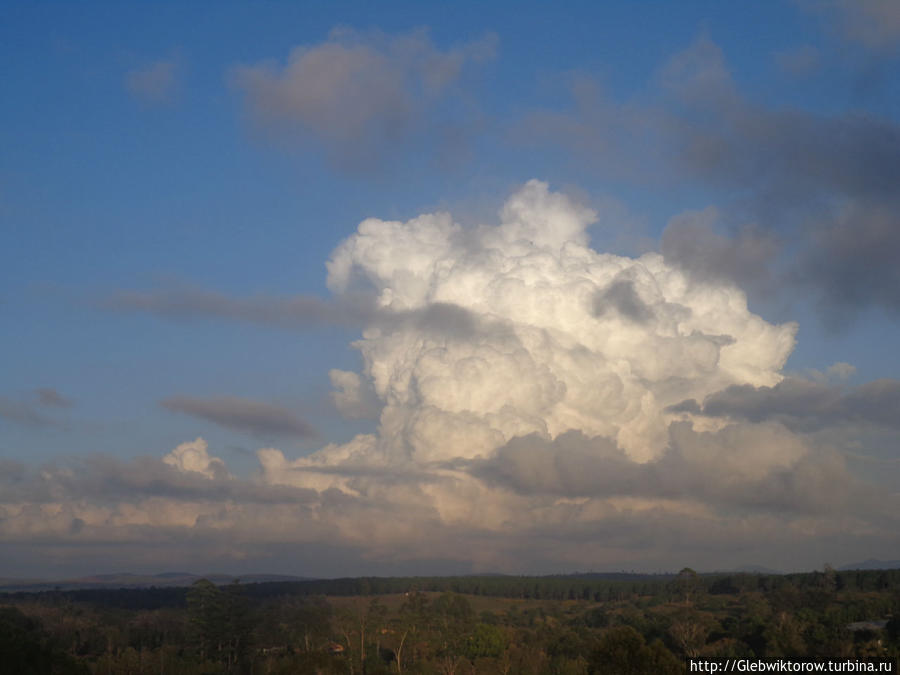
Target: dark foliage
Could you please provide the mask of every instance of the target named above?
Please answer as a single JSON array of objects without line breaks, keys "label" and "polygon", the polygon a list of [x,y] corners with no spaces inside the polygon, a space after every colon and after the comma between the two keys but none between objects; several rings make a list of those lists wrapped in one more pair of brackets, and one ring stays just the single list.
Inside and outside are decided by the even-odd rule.
[{"label": "dark foliage", "polygon": [[371,578],[216,585],[204,579],[187,588],[62,591],[6,594],[0,609],[0,671],[22,673],[189,674],[202,673],[345,673],[372,675],[380,673],[539,673],[585,675],[589,673],[680,673],[687,657],[737,658],[896,658],[900,650],[900,570],[839,572],[827,567],[823,572],[787,575],[728,574],[699,575],[687,568],[677,575],[511,577],[507,576]]}]

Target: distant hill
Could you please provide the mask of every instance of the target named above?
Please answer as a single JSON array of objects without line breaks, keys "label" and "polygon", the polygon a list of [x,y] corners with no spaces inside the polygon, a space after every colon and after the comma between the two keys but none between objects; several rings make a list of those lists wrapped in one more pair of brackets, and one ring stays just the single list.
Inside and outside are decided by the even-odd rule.
[{"label": "distant hill", "polygon": [[653,580],[668,579],[676,576],[676,572],[648,573],[622,571],[620,572],[577,572],[569,574],[550,575],[545,578],[574,579],[586,579],[616,581],[632,581]]},{"label": "distant hill", "polygon": [[760,565],[746,565],[728,570],[724,570],[717,572],[713,572],[716,574],[749,574],[772,575],[784,575],[783,571],[778,570]]},{"label": "distant hill", "polygon": [[315,578],[289,575],[269,574],[259,574],[237,575],[215,574],[200,575],[186,572],[166,572],[154,575],[143,575],[127,573],[106,574],[66,579],[28,579],[0,578],[0,592],[28,592],[52,590],[107,589],[123,588],[178,587],[189,586],[199,579],[206,579],[218,585],[227,585],[237,580],[244,583],[311,581]]},{"label": "distant hill", "polygon": [[875,570],[900,569],[900,560],[884,561],[874,559],[869,559],[865,561],[848,564],[839,568],[840,571],[863,570]]},{"label": "distant hill", "polygon": [[[230,575],[226,574],[198,574],[177,571],[154,574],[114,573],[63,579],[7,578],[0,577],[0,593],[62,591],[164,588],[185,588],[202,578],[219,585],[226,585],[238,581],[244,584],[289,584],[299,582],[313,582],[333,588],[343,588],[335,594],[369,594],[364,590],[358,590],[357,586],[362,583],[372,586],[387,584],[386,588],[398,580],[393,578],[324,579],[291,575],[271,574]],[[501,585],[507,583],[514,584],[526,578],[550,582],[565,582],[569,580],[582,580],[590,582],[663,582],[676,576],[676,572],[644,573],[623,570],[618,572],[580,572],[532,577],[486,573],[456,577],[409,577],[410,583],[422,584],[431,579],[477,579],[494,580]],[[841,566],[838,571],[862,571],[900,569],[900,560],[885,561],[870,559],[865,561]],[[783,575],[784,572],[758,565],[745,565],[734,569],[700,573],[702,576],[746,574],[763,575]],[[382,592],[397,592],[391,589]]]}]

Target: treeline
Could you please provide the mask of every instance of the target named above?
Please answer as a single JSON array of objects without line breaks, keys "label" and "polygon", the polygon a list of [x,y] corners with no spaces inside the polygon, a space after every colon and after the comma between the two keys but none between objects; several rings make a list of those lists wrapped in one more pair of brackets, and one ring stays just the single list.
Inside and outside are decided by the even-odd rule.
[{"label": "treeline", "polygon": [[687,568],[675,576],[609,579],[592,576],[522,577],[365,578],[319,581],[216,585],[202,579],[188,588],[101,590],[9,594],[0,598],[0,637],[0,672],[147,675],[338,673],[381,675],[389,673],[462,674],[588,675],[592,673],[683,673],[686,657],[832,659],[896,658],[900,652],[900,571],[822,572],[799,575],[698,575]]},{"label": "treeline", "polygon": [[[509,576],[499,575],[451,577],[366,577],[242,584],[245,595],[254,599],[287,596],[313,597],[318,596],[361,596],[384,595],[417,591],[506,598],[543,600],[580,600],[598,602],[611,602],[652,595],[665,600],[677,599],[682,593],[678,575],[639,575],[622,573],[598,575]],[[837,591],[865,591],[879,592],[900,590],[900,569],[840,571],[827,569],[823,571],[783,575],[743,573],[729,574],[691,574],[692,584],[698,592],[725,595],[746,592],[772,593],[784,589],[806,590],[827,587]],[[129,609],[156,609],[186,606],[187,588],[151,587],[136,589],[93,589],[8,593],[0,595],[14,602],[41,596],[49,601],[83,602],[99,606]]]}]

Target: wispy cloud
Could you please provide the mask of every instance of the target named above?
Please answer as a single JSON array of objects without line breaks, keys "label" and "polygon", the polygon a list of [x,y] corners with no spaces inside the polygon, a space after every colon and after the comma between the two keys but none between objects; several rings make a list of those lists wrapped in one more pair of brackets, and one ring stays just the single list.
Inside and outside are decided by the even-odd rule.
[{"label": "wispy cloud", "polygon": [[37,388],[35,391],[37,393],[39,402],[45,406],[50,406],[66,408],[70,407],[74,404],[72,400],[64,396],[54,388],[45,388]]},{"label": "wispy cloud", "polygon": [[786,73],[791,76],[798,78],[807,77],[814,73],[821,65],[821,55],[818,49],[809,45],[800,45],[792,48],[780,51],[774,54],[775,63]]},{"label": "wispy cloud", "polygon": [[882,379],[869,382],[847,391],[822,381],[813,381],[797,378],[787,378],[772,387],[756,387],[745,385],[735,385],[707,396],[701,404],[689,401],[674,406],[674,410],[755,422],[776,421],[794,430],[809,431],[849,424],[875,425],[900,430],[900,380]]},{"label": "wispy cloud", "polygon": [[17,424],[34,427],[49,427],[57,425],[57,421],[53,418],[40,411],[34,404],[26,401],[13,399],[8,397],[0,397],[0,419]]},{"label": "wispy cloud", "polygon": [[900,43],[900,5],[893,0],[827,0],[823,2],[802,1],[800,5],[824,14],[833,23],[834,29],[850,40],[856,41],[870,49],[883,52],[896,49]]},{"label": "wispy cloud", "polygon": [[69,423],[64,419],[60,419],[57,414],[62,409],[71,407],[73,402],[52,388],[37,388],[27,396],[16,397],[0,396],[0,419],[19,425],[37,428],[65,427]]},{"label": "wispy cloud", "polygon": [[463,71],[492,58],[496,49],[496,36],[488,35],[477,41],[443,50],[434,45],[427,31],[419,30],[407,34],[391,36],[376,32],[362,33],[341,27],[333,31],[323,44],[298,46],[291,51],[285,64],[269,63],[236,66],[231,73],[232,82],[244,93],[247,105],[257,123],[271,131],[321,143],[333,163],[342,168],[354,170],[369,170],[422,130],[426,131],[424,138],[450,135],[456,137],[472,124],[472,116],[476,114],[469,99],[462,94]]},{"label": "wispy cloud", "polygon": [[186,414],[238,432],[248,433],[265,438],[280,437],[306,438],[315,436],[316,432],[311,425],[289,410],[276,405],[244,398],[227,397],[200,398],[184,396],[174,396],[161,400],[160,405],[169,411]]},{"label": "wispy cloud", "polygon": [[240,297],[228,296],[215,291],[184,287],[145,291],[118,291],[100,300],[99,304],[105,309],[124,312],[144,312],[171,319],[184,320],[199,319],[217,319],[238,321],[290,328],[301,328],[328,325],[355,326],[366,320],[371,314],[363,300],[350,298],[338,303],[331,302],[312,296],[303,295],[284,297],[261,296],[251,297]]},{"label": "wispy cloud", "polygon": [[179,91],[184,67],[181,58],[167,58],[151,62],[141,67],[129,71],[125,76],[124,85],[129,94],[139,101],[146,104],[155,105],[170,103]]},{"label": "wispy cloud", "polygon": [[307,330],[330,326],[359,327],[369,324],[389,330],[399,326],[412,325],[423,332],[438,334],[470,334],[501,329],[489,322],[477,319],[466,309],[456,304],[437,302],[424,307],[410,309],[379,305],[379,300],[369,293],[361,293],[345,288],[336,299],[327,300],[313,296],[302,295],[283,297],[262,295],[246,297],[236,297],[209,290],[182,287],[143,291],[117,291],[97,301],[96,305],[107,311],[145,313],[175,321],[212,320],[254,324],[294,330]]}]

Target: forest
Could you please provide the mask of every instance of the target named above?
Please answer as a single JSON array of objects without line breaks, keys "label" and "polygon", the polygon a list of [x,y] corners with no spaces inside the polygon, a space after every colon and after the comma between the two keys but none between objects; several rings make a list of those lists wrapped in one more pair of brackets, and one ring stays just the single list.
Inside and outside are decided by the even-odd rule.
[{"label": "forest", "polygon": [[493,576],[366,578],[216,585],[204,578],[185,588],[104,589],[7,593],[0,595],[0,670],[11,673],[183,675],[323,673],[378,674],[493,674],[684,673],[687,658],[895,659],[900,655],[900,570],[837,571],[827,567],[821,572],[784,575],[748,574],[698,574],[687,567],[676,575],[595,574],[533,577]]}]

